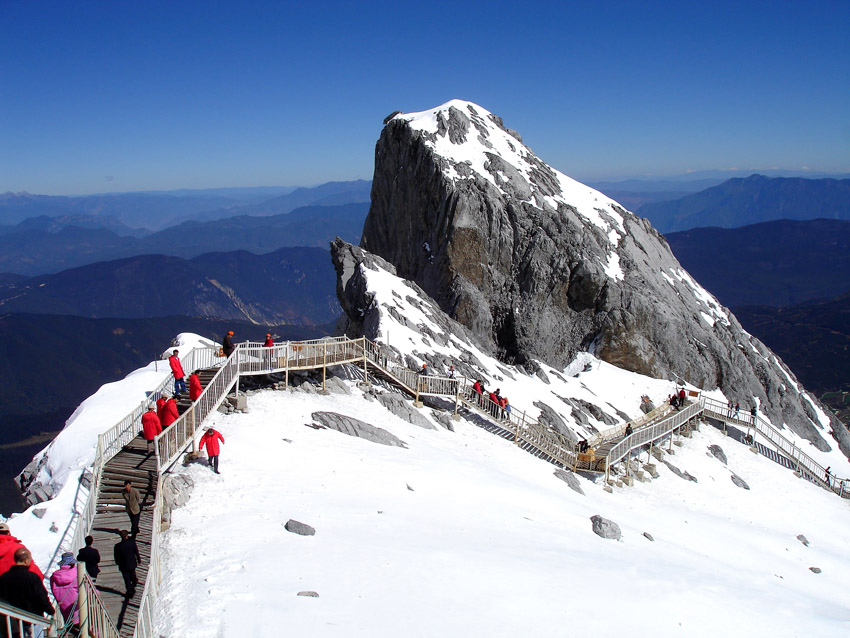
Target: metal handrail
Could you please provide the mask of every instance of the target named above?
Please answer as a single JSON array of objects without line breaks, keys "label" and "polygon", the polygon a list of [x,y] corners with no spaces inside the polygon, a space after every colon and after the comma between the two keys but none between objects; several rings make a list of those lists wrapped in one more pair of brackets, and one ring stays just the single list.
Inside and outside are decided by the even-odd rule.
[{"label": "metal handrail", "polygon": [[758,414],[754,420],[751,415],[745,415],[744,419],[728,416],[728,404],[712,398],[703,397],[702,401],[707,411],[724,420],[748,427],[752,427],[778,449],[796,461],[800,470],[804,472],[821,486],[842,496],[847,491],[844,486],[848,483],[848,479],[831,475],[831,481],[827,485],[825,468],[799,448],[796,444],[789,440]]},{"label": "metal handrail", "polygon": [[664,403],[653,410],[631,421],[620,424],[599,432],[587,440],[590,447],[597,447],[604,442],[623,435],[627,427],[631,425],[633,430],[637,430],[654,421],[664,416],[674,408],[668,403]]},{"label": "metal handrail", "polygon": [[12,636],[14,631],[15,635],[24,636],[25,625],[36,625],[44,629],[50,637],[57,636],[56,630],[57,628],[54,622],[55,615],[61,616],[58,609],[53,617],[49,617],[39,616],[13,606],[0,600],[0,633],[4,630],[6,632],[1,635]]}]

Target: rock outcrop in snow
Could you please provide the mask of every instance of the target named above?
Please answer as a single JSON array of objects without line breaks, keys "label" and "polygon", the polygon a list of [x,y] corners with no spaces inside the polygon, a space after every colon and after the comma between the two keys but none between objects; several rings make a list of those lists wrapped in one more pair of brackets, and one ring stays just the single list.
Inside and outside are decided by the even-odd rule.
[{"label": "rock outcrop in snow", "polygon": [[[736,318],[683,270],[664,239],[645,219],[638,218],[602,194],[567,177],[540,160],[499,117],[472,103],[455,100],[426,112],[390,116],[377,144],[371,208],[363,232],[361,260],[374,260],[379,256],[394,266],[396,274],[419,285],[449,317],[462,324],[486,351],[533,371],[538,360],[563,369],[583,350],[622,368],[658,378],[684,380],[703,389],[719,388],[748,408],[755,404],[773,423],[786,425],[824,451],[830,447],[822,435],[830,428],[830,415],[802,389],[788,368],[767,347],[742,329]],[[340,300],[349,320],[369,334],[369,314],[353,299],[363,299],[351,258],[338,244],[335,259],[339,280]],[[850,437],[843,428],[835,427],[845,454],[850,454]]]}]

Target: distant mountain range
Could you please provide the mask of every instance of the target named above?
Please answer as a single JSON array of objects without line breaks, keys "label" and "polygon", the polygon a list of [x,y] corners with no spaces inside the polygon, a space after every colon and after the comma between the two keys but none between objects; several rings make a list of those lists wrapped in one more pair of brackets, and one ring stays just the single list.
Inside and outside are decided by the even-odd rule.
[{"label": "distant mountain range", "polygon": [[326,248],[336,235],[355,243],[359,242],[364,220],[368,211],[369,203],[352,203],[338,206],[311,206],[272,216],[243,216],[208,222],[190,221],[141,238],[122,236],[102,228],[80,228],[76,226],[65,226],[55,232],[31,224],[21,231],[0,234],[0,272],[33,275],[56,272],[97,262],[147,254],[163,254],[189,258],[209,252],[243,250],[264,254],[282,247],[305,246]]},{"label": "distant mountain range", "polygon": [[119,228],[159,230],[192,219],[209,220],[240,215],[268,215],[283,214],[300,207],[314,205],[332,205],[368,202],[371,182],[362,180],[347,182],[331,182],[310,188],[278,187],[230,188],[105,194],[81,196],[49,196],[24,193],[0,193],[0,224],[9,227],[33,217],[75,217],[82,221],[77,226],[108,228],[120,235]]},{"label": "distant mountain range", "polygon": [[636,212],[640,216],[647,217],[660,232],[665,233],[705,227],[733,228],[780,219],[810,220],[823,218],[830,219],[850,219],[850,179],[839,179],[770,178],[760,175],[753,175],[746,178],[735,178],[718,185],[673,201],[648,203],[640,207]]},{"label": "distant mountain range", "polygon": [[121,260],[100,262],[50,275],[42,275],[0,287],[0,312],[32,313],[80,316],[94,318],[144,318],[177,315],[249,321],[256,324],[270,325],[287,324],[318,325],[334,321],[340,313],[335,287],[336,275],[327,251],[317,248],[284,248],[262,255],[241,251],[200,255],[190,260],[162,255],[142,255]]}]

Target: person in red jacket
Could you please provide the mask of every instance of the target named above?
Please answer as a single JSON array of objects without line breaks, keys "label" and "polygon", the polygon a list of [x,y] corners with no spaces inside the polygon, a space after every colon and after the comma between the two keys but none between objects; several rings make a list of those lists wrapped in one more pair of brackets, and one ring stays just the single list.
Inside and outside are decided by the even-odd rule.
[{"label": "person in red jacket", "polygon": [[186,391],[186,386],[184,378],[185,376],[178,354],[178,350],[175,349],[171,357],[169,357],[169,362],[174,379],[174,394],[178,395]]},{"label": "person in red jacket", "polygon": [[150,404],[147,412],[143,415],[141,420],[143,429],[143,435],[147,443],[148,454],[152,454],[154,438],[162,432],[161,422],[154,409],[154,405]]},{"label": "person in red jacket", "polygon": [[266,333],[266,338],[264,344],[264,348],[270,348],[269,352],[264,355],[265,363],[266,367],[270,370],[273,368],[272,362],[272,355],[271,348],[273,347],[274,343],[273,339],[270,333]]},{"label": "person in red jacket", "polygon": [[[9,525],[4,522],[0,522],[0,575],[4,574],[15,564],[15,560],[14,556],[16,551],[21,548],[26,549],[24,545],[15,537],[11,535]],[[37,575],[40,580],[44,578],[43,574],[34,561],[29,564],[29,570]]]},{"label": "person in red jacket", "polygon": [[203,390],[201,384],[198,374],[194,373],[189,376],[189,392],[190,400],[194,402],[199,398]]},{"label": "person in red jacket", "polygon": [[162,410],[161,424],[163,429],[169,426],[179,418],[179,413],[175,399],[172,396],[165,401]]},{"label": "person in red jacket", "polygon": [[156,402],[156,412],[159,419],[161,424],[164,417],[164,407],[166,403],[168,397],[164,393]]},{"label": "person in red jacket", "polygon": [[200,440],[199,449],[203,449],[206,444],[210,467],[219,475],[219,461],[220,446],[219,442],[224,443],[224,437],[212,427],[209,427]]}]

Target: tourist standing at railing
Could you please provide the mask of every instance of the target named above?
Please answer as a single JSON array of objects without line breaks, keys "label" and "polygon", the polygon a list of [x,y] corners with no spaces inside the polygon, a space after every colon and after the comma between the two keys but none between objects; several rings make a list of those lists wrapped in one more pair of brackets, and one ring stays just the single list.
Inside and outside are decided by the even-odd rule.
[{"label": "tourist standing at railing", "polygon": [[680,407],[684,407],[686,402],[686,392],[683,386],[679,391],[678,395],[679,399],[679,403]]},{"label": "tourist standing at railing", "polygon": [[831,466],[828,466],[825,471],[825,480],[827,484],[827,486],[831,486]]},{"label": "tourist standing at railing", "polygon": [[162,430],[160,419],[154,409],[154,405],[150,404],[147,412],[143,415],[141,420],[143,429],[143,436],[147,443],[147,450],[149,455],[154,452],[154,440],[157,435],[161,434]]},{"label": "tourist standing at railing", "polygon": [[274,345],[274,341],[271,334],[267,332],[265,341],[263,345],[264,348],[268,348],[270,350],[265,355],[266,363],[266,367],[270,369],[272,368],[272,349]]},{"label": "tourist standing at railing", "polygon": [[222,351],[225,357],[229,357],[235,349],[235,347],[232,341],[232,337],[234,336],[234,331],[228,331],[225,336],[222,343]]},{"label": "tourist standing at railing", "polygon": [[136,573],[136,569],[141,562],[141,557],[136,543],[127,530],[121,530],[120,533],[122,540],[114,546],[113,555],[116,564],[124,580],[126,596],[132,598],[135,594],[135,589],[138,584],[138,579]]},{"label": "tourist standing at railing", "polygon": [[737,421],[739,419],[740,407],[739,401],[735,403],[734,412],[734,417]]},{"label": "tourist standing at railing", "polygon": [[[38,616],[45,614],[51,615],[55,612],[43,583],[43,578],[31,571],[32,559],[30,552],[25,547],[20,547],[13,553],[14,564],[4,573],[0,577],[0,599],[13,606]],[[34,638],[39,638],[44,635],[40,627],[33,628],[31,624],[24,624],[25,634]]]},{"label": "tourist standing at railing", "polygon": [[212,427],[209,427],[200,440],[199,449],[203,449],[206,445],[210,466],[216,474],[219,474],[219,465],[220,443],[225,443],[223,436]]},{"label": "tourist standing at railing", "polygon": [[100,572],[99,563],[101,559],[99,552],[93,545],[94,538],[90,535],[85,537],[86,546],[80,549],[77,556],[77,561],[81,561],[85,564],[87,573],[93,581],[96,581]]},{"label": "tourist standing at railing", "polygon": [[178,354],[178,350],[175,349],[171,357],[169,357],[169,362],[174,379],[174,394],[179,396],[182,392],[186,392],[186,386],[184,378],[185,376]]},{"label": "tourist standing at railing", "polygon": [[455,367],[452,365],[450,365],[448,373],[448,378],[453,379],[455,378]]},{"label": "tourist standing at railing", "polygon": [[51,590],[65,621],[66,626],[71,625],[77,629],[79,625],[79,611],[77,607],[78,594],[77,565],[72,553],[66,552],[62,554],[58,569],[50,577]]},{"label": "tourist standing at railing", "polygon": [[179,418],[179,413],[176,401],[173,397],[168,397],[165,402],[162,409],[161,425],[164,430]]},{"label": "tourist standing at railing", "polygon": [[752,424],[754,425],[756,424],[757,414],[757,406],[753,406],[751,409],[750,413],[752,418]]},{"label": "tourist standing at railing", "polygon": [[189,395],[192,402],[196,401],[200,396],[203,390],[201,384],[199,377],[196,373],[192,373],[189,377]]},{"label": "tourist standing at railing", "polygon": [[124,501],[126,510],[131,524],[131,533],[134,538],[139,533],[139,525],[141,510],[141,496],[137,489],[133,488],[130,480],[125,480],[124,489],[121,493]]},{"label": "tourist standing at railing", "polygon": [[[4,522],[0,522],[0,575],[8,571],[15,563],[15,554],[18,549],[26,549],[19,539],[11,535],[9,525]],[[32,560],[29,564],[29,569],[41,579],[45,578],[37,565]]]}]

